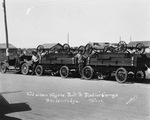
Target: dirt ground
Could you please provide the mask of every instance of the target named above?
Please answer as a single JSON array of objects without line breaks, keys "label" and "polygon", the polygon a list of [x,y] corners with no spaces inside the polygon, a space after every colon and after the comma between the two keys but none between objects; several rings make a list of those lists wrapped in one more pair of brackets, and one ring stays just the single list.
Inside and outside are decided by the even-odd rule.
[{"label": "dirt ground", "polygon": [[[0,118],[0,120],[150,120],[150,80],[147,80],[143,83],[129,82],[122,84],[117,83],[115,80],[95,80],[97,79],[90,80],[86,80],[78,78],[66,78],[66,79],[59,77],[54,77],[47,75],[39,77],[39,76],[24,75],[11,73],[1,74],[0,72],[0,92],[3,97],[9,102],[9,107],[5,109],[0,109],[0,113],[4,112],[4,116]],[[147,72],[147,78],[150,76]],[[2,96],[0,99],[2,100]]]}]

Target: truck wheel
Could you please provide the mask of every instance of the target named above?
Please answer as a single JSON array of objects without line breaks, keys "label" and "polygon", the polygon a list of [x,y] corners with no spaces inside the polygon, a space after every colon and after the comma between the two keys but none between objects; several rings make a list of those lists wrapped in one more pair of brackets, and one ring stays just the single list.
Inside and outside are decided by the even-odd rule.
[{"label": "truck wheel", "polygon": [[91,45],[89,44],[88,43],[85,47],[85,51],[90,55],[91,54],[93,50]]},{"label": "truck wheel", "polygon": [[63,47],[64,52],[67,53],[70,51],[70,47],[69,44],[64,44]]},{"label": "truck wheel", "polygon": [[67,78],[69,74],[69,68],[66,66],[62,66],[60,70],[60,76],[64,78]]},{"label": "truck wheel", "polygon": [[115,78],[118,83],[122,83],[126,82],[128,74],[126,69],[121,67],[122,68],[118,68],[115,74]]},{"label": "truck wheel", "polygon": [[44,72],[43,66],[41,65],[37,65],[35,69],[35,73],[37,76],[41,76]]},{"label": "truck wheel", "polygon": [[78,54],[80,50],[82,55],[85,53],[85,47],[81,45],[78,49]]},{"label": "truck wheel", "polygon": [[89,80],[90,79],[93,77],[93,72],[94,72],[92,68],[93,67],[87,66],[83,68],[82,74],[84,78]]},{"label": "truck wheel", "polygon": [[29,65],[27,63],[23,63],[21,67],[21,72],[23,75],[27,75],[29,72]]},{"label": "truck wheel", "polygon": [[127,47],[127,45],[125,41],[121,41],[118,43],[118,47],[116,48],[118,48],[118,52],[124,53],[126,51]]},{"label": "truck wheel", "polygon": [[37,48],[37,52],[40,53],[42,53],[44,51],[44,47],[41,45],[40,44]]},{"label": "truck wheel", "polygon": [[138,70],[140,71],[136,71],[135,74],[135,79],[139,82],[143,82],[144,81],[146,76],[145,71],[144,71]]},{"label": "truck wheel", "polygon": [[2,73],[4,74],[5,72],[6,74],[7,68],[6,64],[2,63],[4,64],[1,64],[1,70],[0,68],[1,72]]}]

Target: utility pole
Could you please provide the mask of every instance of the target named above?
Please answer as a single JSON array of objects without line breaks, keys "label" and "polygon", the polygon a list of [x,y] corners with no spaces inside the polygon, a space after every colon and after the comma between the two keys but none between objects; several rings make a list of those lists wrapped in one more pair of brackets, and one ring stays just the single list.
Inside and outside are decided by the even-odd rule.
[{"label": "utility pole", "polygon": [[119,38],[120,42],[121,40],[121,35]]},{"label": "utility pole", "polygon": [[67,33],[67,42],[69,46],[69,33]]},{"label": "utility pole", "polygon": [[132,41],[132,37],[130,35],[130,43]]},{"label": "utility pole", "polygon": [[6,9],[6,5],[5,0],[3,0],[3,4],[4,12],[4,21],[5,27],[6,41],[6,55],[8,62],[9,60],[9,48],[8,39],[8,35],[7,22]]}]

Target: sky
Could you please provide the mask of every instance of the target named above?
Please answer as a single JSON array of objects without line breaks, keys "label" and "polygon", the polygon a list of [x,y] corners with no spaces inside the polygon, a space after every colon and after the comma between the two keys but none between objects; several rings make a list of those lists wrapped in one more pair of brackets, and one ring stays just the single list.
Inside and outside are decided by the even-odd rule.
[{"label": "sky", "polygon": [[[17,47],[22,48],[26,48],[36,47],[41,44],[48,43],[59,43],[64,44],[68,42],[70,46],[76,46],[85,45],[89,42],[103,42],[118,43],[121,39],[128,43],[130,40],[135,41],[141,41],[150,40],[150,0],[6,0],[7,20],[8,28],[9,42]],[[4,14],[2,5],[1,3],[0,10],[0,43],[5,43],[6,39],[5,35],[4,18]]]}]

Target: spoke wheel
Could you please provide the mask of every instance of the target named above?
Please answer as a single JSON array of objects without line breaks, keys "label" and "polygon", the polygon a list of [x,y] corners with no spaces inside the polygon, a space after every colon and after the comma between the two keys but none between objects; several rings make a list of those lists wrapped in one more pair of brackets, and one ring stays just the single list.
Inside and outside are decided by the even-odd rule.
[{"label": "spoke wheel", "polygon": [[142,43],[138,43],[136,46],[136,49],[138,53],[143,54],[145,51],[145,47]]},{"label": "spoke wheel", "polygon": [[64,52],[67,53],[70,51],[70,46],[68,44],[64,44],[63,47]]},{"label": "spoke wheel", "polygon": [[91,54],[93,50],[91,45],[89,44],[88,43],[85,47],[85,51],[89,54]]},{"label": "spoke wheel", "polygon": [[62,66],[60,70],[60,76],[64,78],[67,78],[69,74],[69,68],[66,66]]},{"label": "spoke wheel", "polygon": [[7,68],[6,64],[2,63],[4,64],[1,64],[1,73],[4,73],[2,74],[6,73],[7,69]]},{"label": "spoke wheel", "polygon": [[93,67],[88,66],[84,67],[84,68],[82,72],[82,74],[84,78],[89,80],[90,79],[93,77],[93,72],[94,72],[92,68]]},{"label": "spoke wheel", "polygon": [[146,76],[145,71],[136,71],[135,74],[135,79],[139,82],[143,82],[144,81]]},{"label": "spoke wheel", "polygon": [[118,52],[123,52],[124,53],[126,51],[127,47],[127,45],[125,41],[120,41],[118,44]]},{"label": "spoke wheel", "polygon": [[81,45],[78,49],[78,54],[80,50],[82,55],[85,53],[85,47]]},{"label": "spoke wheel", "polygon": [[43,66],[39,65],[37,65],[35,69],[35,73],[37,76],[41,76],[44,72]]},{"label": "spoke wheel", "polygon": [[27,63],[23,63],[21,67],[21,72],[23,75],[27,75],[29,72],[29,65]]},{"label": "spoke wheel", "polygon": [[37,52],[40,53],[42,53],[44,51],[44,47],[41,45],[40,44],[37,48]]},{"label": "spoke wheel", "polygon": [[127,75],[127,70],[124,68],[118,68],[115,74],[115,78],[118,83],[122,83],[126,82],[128,74]]}]

